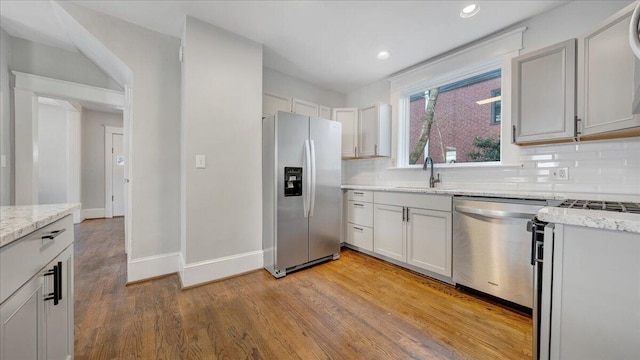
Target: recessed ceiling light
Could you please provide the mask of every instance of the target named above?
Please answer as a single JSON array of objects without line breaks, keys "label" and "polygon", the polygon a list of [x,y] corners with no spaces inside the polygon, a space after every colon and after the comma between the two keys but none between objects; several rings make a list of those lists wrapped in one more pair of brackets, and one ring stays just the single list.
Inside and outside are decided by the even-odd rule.
[{"label": "recessed ceiling light", "polygon": [[473,16],[477,14],[478,13],[480,8],[479,5],[478,5],[474,3],[464,7],[460,13],[460,17],[464,18],[468,18]]},{"label": "recessed ceiling light", "polygon": [[378,53],[377,58],[381,60],[385,60],[385,59],[389,58],[390,54],[390,53],[386,51],[382,51]]}]

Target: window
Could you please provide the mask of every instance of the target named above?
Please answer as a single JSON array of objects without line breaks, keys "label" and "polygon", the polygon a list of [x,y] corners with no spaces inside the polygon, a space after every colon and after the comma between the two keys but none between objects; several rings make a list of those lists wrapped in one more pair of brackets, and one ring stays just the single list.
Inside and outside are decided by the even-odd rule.
[{"label": "window", "polygon": [[491,90],[491,98],[493,99],[497,99],[492,102],[491,124],[495,125],[497,124],[501,124],[501,100],[496,100],[500,98],[501,99],[501,89]]},{"label": "window", "polygon": [[408,142],[406,142],[409,165],[423,164],[426,156],[430,156],[435,163],[457,163],[491,161],[500,161],[500,126],[492,126],[501,123],[501,70],[497,69],[435,87],[431,87],[409,95],[408,124],[405,118],[405,127],[408,127]]}]

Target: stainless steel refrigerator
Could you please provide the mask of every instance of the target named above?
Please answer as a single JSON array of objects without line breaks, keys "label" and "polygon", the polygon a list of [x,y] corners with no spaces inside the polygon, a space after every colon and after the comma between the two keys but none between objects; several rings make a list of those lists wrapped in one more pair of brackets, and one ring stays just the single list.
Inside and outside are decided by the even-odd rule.
[{"label": "stainless steel refrigerator", "polygon": [[339,258],[342,210],[341,171],[341,124],[335,121],[278,111],[276,114],[263,119],[262,169],[263,175],[263,235],[264,267],[276,278],[283,277],[289,272],[329,259]]}]

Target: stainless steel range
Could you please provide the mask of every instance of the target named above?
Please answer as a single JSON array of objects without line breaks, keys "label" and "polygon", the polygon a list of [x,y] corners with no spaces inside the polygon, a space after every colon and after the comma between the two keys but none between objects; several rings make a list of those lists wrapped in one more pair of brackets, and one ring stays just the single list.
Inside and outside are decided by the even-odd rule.
[{"label": "stainless steel range", "polygon": [[619,212],[628,213],[640,214],[640,204],[633,202],[623,202],[605,201],[583,200],[565,200],[560,204],[556,206],[562,208],[567,208],[591,210],[595,210]]}]

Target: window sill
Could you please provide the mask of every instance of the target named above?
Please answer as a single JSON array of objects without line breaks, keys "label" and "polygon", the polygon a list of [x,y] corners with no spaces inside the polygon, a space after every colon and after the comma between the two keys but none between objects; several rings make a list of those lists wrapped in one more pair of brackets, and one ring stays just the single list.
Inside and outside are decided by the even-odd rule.
[{"label": "window sill", "polygon": [[[525,166],[522,164],[503,164],[499,162],[483,162],[479,163],[466,163],[444,164],[442,163],[433,165],[435,169],[460,169],[483,168],[521,168]],[[410,166],[398,167],[390,167],[385,170],[422,170],[424,166],[420,165],[408,165]]]}]

